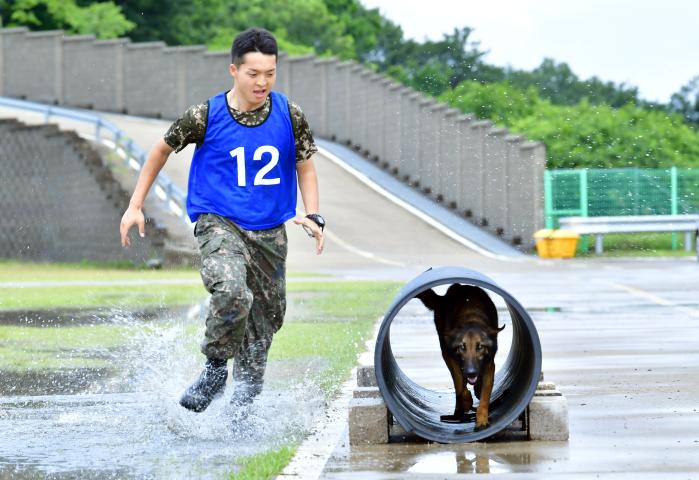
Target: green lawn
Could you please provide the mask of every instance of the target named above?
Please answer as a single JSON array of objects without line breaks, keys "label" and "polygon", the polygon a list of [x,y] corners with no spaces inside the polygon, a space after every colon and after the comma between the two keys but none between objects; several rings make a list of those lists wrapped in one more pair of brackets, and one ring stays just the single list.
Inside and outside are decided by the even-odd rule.
[{"label": "green lawn", "polygon": [[[161,270],[144,269],[91,263],[75,264],[51,264],[0,260],[0,283],[33,282],[82,282],[99,281],[120,282],[137,281],[144,284],[139,286],[127,285],[59,285],[10,287],[0,286],[0,310],[101,307],[106,306],[117,308],[190,305],[206,297],[207,293],[203,287],[198,271],[191,268],[181,268]],[[320,274],[301,272],[289,274],[289,278],[300,279],[325,276]],[[170,281],[181,282],[177,284],[166,284]]]},{"label": "green lawn", "polygon": [[81,367],[99,368],[110,366],[104,358],[104,352],[123,346],[134,327],[106,324],[96,325],[49,327],[32,327],[12,325],[0,325],[0,371],[24,371],[38,369],[57,370]]},{"label": "green lawn", "polygon": [[604,235],[603,242],[603,255],[596,255],[594,249],[594,236],[588,235],[587,250],[583,249],[582,236],[578,243],[578,249],[575,256],[600,257],[621,257],[662,256],[671,257],[696,256],[696,251],[685,252],[684,247],[684,234],[676,234],[677,249],[672,250],[672,233],[635,233],[631,234],[612,234]]},{"label": "green lawn", "polygon": [[288,464],[295,454],[296,446],[286,446],[279,449],[244,458],[237,467],[236,471],[230,475],[231,480],[251,480],[268,479],[277,475]]},{"label": "green lawn", "polygon": [[[372,331],[376,320],[382,315],[401,285],[394,282],[334,280],[330,282],[317,281],[315,273],[294,275],[296,281],[287,284],[289,311],[283,327],[276,335],[270,354],[270,362],[290,360],[307,361],[319,369],[313,374],[328,399],[332,397],[347,378]],[[35,371],[58,372],[64,369],[85,367],[100,368],[109,367],[107,353],[123,347],[139,328],[139,323],[130,322],[126,324],[105,324],[41,326],[0,325],[0,371],[27,372]],[[153,284],[142,286],[109,285],[105,286],[0,288],[0,309],[77,308],[123,309],[190,304],[204,299],[207,293],[199,283],[184,285]],[[165,270],[161,271],[105,268],[93,265],[49,265],[2,262],[0,266],[0,282],[21,281],[91,280],[198,279],[198,272],[191,270]],[[294,440],[266,452],[238,460],[231,479],[270,478],[279,473],[293,456],[298,446]],[[197,350],[202,330],[201,324],[187,325],[187,336],[192,338],[192,351]]]},{"label": "green lawn", "polygon": [[[170,268],[157,270],[149,269],[144,266],[136,267],[129,263],[104,262],[58,263],[24,262],[5,259],[0,259],[0,282],[43,281],[117,280],[180,279],[190,279],[199,281],[200,277],[198,272],[195,268],[187,267]],[[329,275],[309,272],[289,272],[287,277],[294,278],[324,277]]]}]

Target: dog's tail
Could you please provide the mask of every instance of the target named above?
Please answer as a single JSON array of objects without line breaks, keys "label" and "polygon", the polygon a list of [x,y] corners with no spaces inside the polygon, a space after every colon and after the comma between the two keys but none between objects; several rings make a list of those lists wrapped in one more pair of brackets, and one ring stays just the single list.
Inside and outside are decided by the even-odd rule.
[{"label": "dog's tail", "polygon": [[495,328],[489,327],[486,328],[486,333],[487,333],[494,336],[496,335],[503,330],[506,326],[507,325],[503,325],[503,326]]},{"label": "dog's tail", "polygon": [[439,304],[440,296],[435,293],[432,289],[429,289],[419,293],[416,297],[419,298],[426,308],[434,312]]}]

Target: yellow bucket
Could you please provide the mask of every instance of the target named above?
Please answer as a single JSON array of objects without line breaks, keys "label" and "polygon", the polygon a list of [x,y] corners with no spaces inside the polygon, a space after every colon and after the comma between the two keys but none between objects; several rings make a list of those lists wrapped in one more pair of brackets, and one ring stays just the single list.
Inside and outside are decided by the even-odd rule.
[{"label": "yellow bucket", "polygon": [[569,258],[574,257],[579,236],[575,231],[566,230],[541,229],[534,234],[538,255],[542,258]]}]

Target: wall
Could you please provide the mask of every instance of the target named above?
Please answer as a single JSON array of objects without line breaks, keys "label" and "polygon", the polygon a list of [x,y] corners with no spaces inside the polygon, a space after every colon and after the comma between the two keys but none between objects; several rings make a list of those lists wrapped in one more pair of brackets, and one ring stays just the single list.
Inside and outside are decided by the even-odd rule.
[{"label": "wall", "polygon": [[[386,168],[402,180],[420,188],[424,193],[507,240],[528,248],[533,246],[532,234],[543,226],[543,178],[546,156],[543,145],[510,135],[505,129],[494,128],[490,122],[476,120],[473,115],[463,115],[356,63],[307,56],[290,58],[283,54],[279,56],[277,88],[302,107],[316,135],[346,143]],[[125,39],[98,41],[89,36],[66,36],[59,31],[33,33],[20,29],[0,29],[0,95],[101,110],[172,119],[178,117],[186,108],[230,87],[229,52],[207,52],[203,46],[169,47],[160,42],[132,43]]]},{"label": "wall", "polygon": [[15,120],[0,120],[0,156],[4,173],[0,177],[0,204],[4,213],[0,217],[0,257],[40,261],[54,261],[73,262],[87,259],[100,261],[125,260],[141,263],[152,258],[164,258],[165,232],[148,221],[146,236],[147,241],[133,242],[129,249],[121,248],[118,227],[122,214],[128,205],[129,195],[123,190],[101,158],[88,142],[71,132],[61,132],[53,125],[27,126]]}]

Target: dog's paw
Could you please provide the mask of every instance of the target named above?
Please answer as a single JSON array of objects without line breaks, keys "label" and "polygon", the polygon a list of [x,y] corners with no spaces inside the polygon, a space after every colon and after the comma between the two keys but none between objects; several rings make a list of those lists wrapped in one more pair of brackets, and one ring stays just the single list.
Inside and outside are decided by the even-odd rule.
[{"label": "dog's paw", "polygon": [[487,422],[484,424],[479,425],[477,424],[474,430],[476,431],[480,431],[485,429],[489,427],[491,425]]}]

